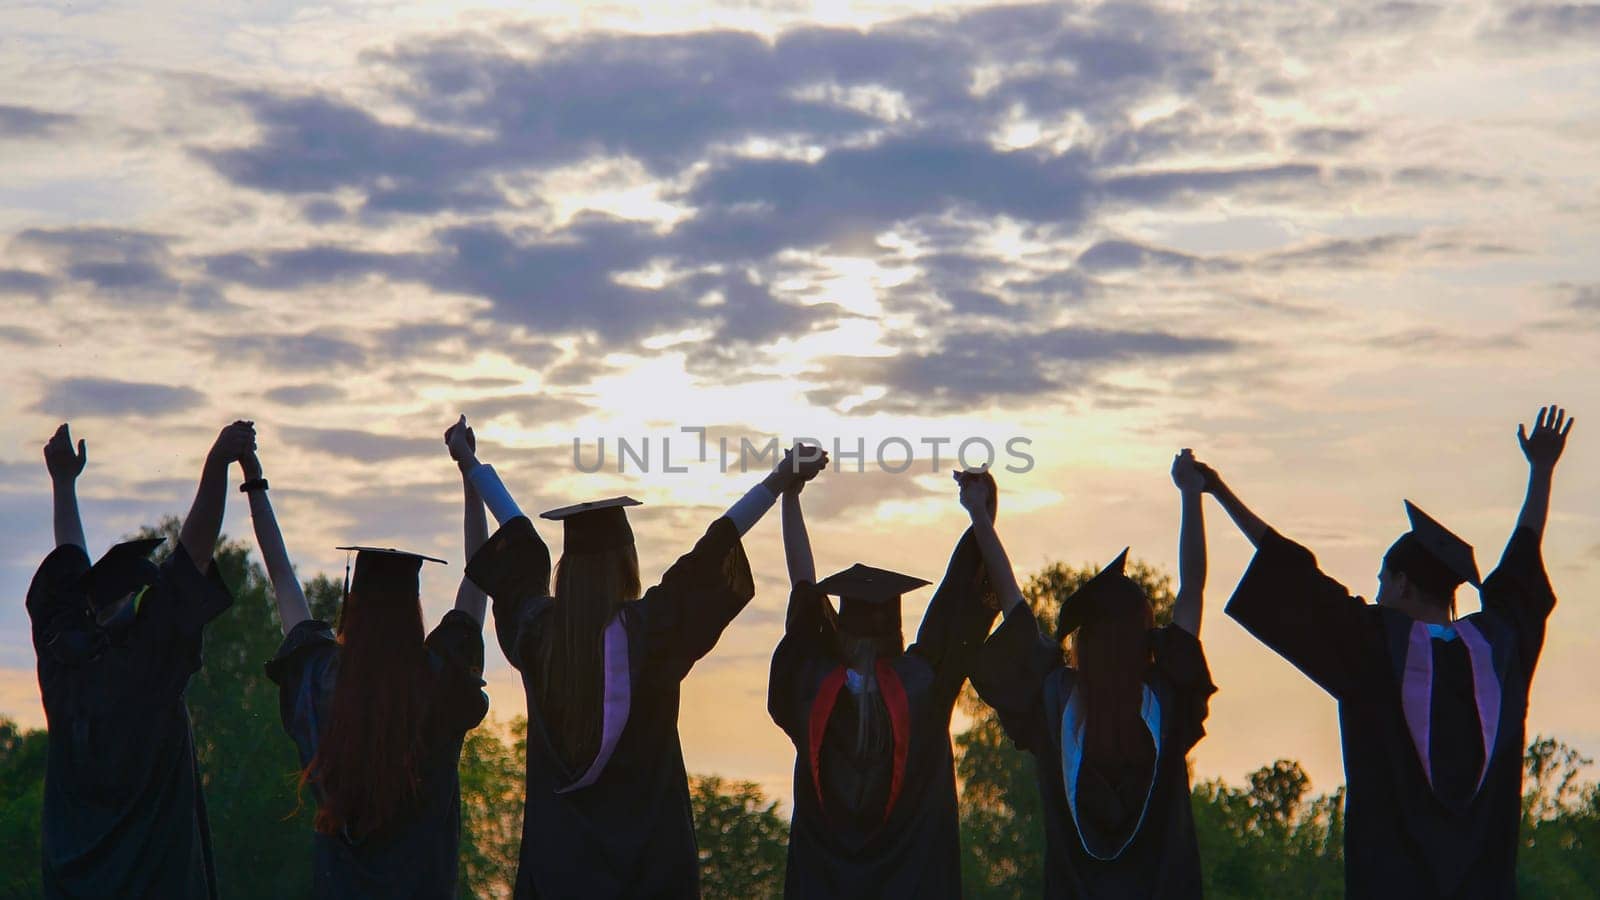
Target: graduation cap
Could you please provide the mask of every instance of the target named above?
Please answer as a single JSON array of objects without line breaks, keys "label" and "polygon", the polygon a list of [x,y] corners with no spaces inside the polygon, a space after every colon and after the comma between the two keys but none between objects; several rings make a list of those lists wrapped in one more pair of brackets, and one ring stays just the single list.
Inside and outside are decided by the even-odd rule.
[{"label": "graduation cap", "polygon": [[1126,559],[1130,548],[1125,547],[1113,560],[1083,584],[1062,604],[1058,619],[1056,632],[1057,640],[1064,638],[1101,615],[1118,595],[1126,596],[1130,590],[1143,598],[1143,590],[1125,575]]},{"label": "graduation cap", "polygon": [[857,563],[851,567],[821,580],[814,586],[821,593],[840,597],[839,627],[844,631],[865,636],[899,634],[901,630],[900,601],[902,595],[930,584],[928,580]]},{"label": "graduation cap", "polygon": [[133,539],[114,546],[80,576],[79,584],[86,593],[93,608],[100,610],[141,588],[153,583],[157,571],[148,557],[166,541],[166,537]]},{"label": "graduation cap", "polygon": [[1393,544],[1385,557],[1385,566],[1402,573],[1425,589],[1437,594],[1451,595],[1463,581],[1480,588],[1481,584],[1472,547],[1407,499],[1404,504],[1412,529]]},{"label": "graduation cap", "polygon": [[626,507],[642,505],[641,501],[625,496],[621,496],[576,504],[546,511],[540,514],[541,518],[563,522],[565,552],[591,553],[626,547],[635,541],[625,513]]},{"label": "graduation cap", "polygon": [[354,575],[351,575],[348,562],[344,592],[347,598],[352,588],[363,594],[390,594],[410,599],[418,597],[420,593],[419,574],[423,562],[428,561],[448,565],[445,560],[397,549],[362,546],[342,546],[335,549],[355,552]]}]

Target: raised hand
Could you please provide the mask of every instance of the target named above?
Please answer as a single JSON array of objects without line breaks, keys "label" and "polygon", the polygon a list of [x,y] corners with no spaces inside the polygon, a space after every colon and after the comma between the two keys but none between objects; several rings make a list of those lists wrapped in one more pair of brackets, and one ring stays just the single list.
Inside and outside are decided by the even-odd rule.
[{"label": "raised hand", "polygon": [[87,457],[85,441],[80,439],[74,452],[68,423],[62,423],[43,448],[43,452],[48,472],[54,482],[72,482],[78,477],[86,466]]},{"label": "raised hand", "polygon": [[253,421],[237,420],[222,429],[208,453],[208,462],[223,465],[242,460],[245,455],[254,453],[256,449],[256,436]]},{"label": "raised hand", "polygon": [[951,473],[959,486],[959,502],[976,519],[981,512],[992,522],[997,516],[997,485],[991,472],[987,470],[977,470],[963,471],[956,470]]},{"label": "raised hand", "polygon": [[[1208,467],[1203,467],[1194,457],[1191,449],[1185,448],[1174,458],[1171,470],[1171,478],[1180,491],[1199,493],[1207,490],[1207,475]],[[1211,476],[1215,478],[1215,473],[1211,471]]]},{"label": "raised hand", "polygon": [[788,477],[782,492],[798,494],[802,490],[805,483],[810,481],[829,465],[829,456],[820,446],[797,443],[783,456],[774,471]]},{"label": "raised hand", "polygon": [[1523,425],[1519,423],[1518,438],[1525,456],[1532,467],[1552,470],[1563,453],[1567,437],[1576,419],[1567,417],[1564,409],[1552,404],[1547,407],[1541,407],[1531,434],[1527,433]]},{"label": "raised hand", "polygon": [[464,470],[475,465],[477,461],[475,455],[476,445],[475,434],[463,414],[444,434],[444,440],[452,459],[456,461]]}]

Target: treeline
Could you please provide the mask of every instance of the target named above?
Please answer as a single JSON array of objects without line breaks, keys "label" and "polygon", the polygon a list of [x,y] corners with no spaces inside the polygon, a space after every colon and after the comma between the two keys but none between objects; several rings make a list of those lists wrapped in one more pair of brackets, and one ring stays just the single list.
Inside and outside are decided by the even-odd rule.
[{"label": "treeline", "polygon": [[[279,727],[276,693],[260,669],[280,641],[267,578],[239,543],[224,541],[216,559],[238,599],[233,609],[208,627],[205,666],[190,684],[189,699],[223,897],[278,898],[309,895],[310,798],[298,796],[294,748]],[[1193,787],[1194,808],[1209,898],[1295,897],[1310,900],[1342,897],[1342,792],[1308,797],[1309,780],[1297,762],[1280,760],[1251,774],[1243,786],[1208,780]],[[966,895],[975,898],[1028,898],[1040,895],[1044,837],[1031,759],[1011,748],[987,708],[970,696],[962,702],[973,724],[956,738]],[[1554,739],[1538,738],[1528,747],[1518,883],[1524,897],[1580,897],[1600,881],[1600,786],[1580,779],[1588,760]],[[520,717],[469,733],[461,761],[464,828],[461,850],[462,897],[507,897],[513,884],[520,837],[526,721]],[[787,839],[787,814],[754,784],[701,775],[690,788],[706,897],[749,900],[781,894]],[[47,736],[0,718],[0,847],[0,899],[39,896],[39,826]],[[1057,606],[1090,572],[1057,564],[1037,573],[1024,589],[1037,614],[1052,621]],[[1173,596],[1168,578],[1136,562],[1128,569],[1166,617]],[[338,603],[339,583],[320,575],[306,586],[314,614],[332,620]],[[158,531],[175,536],[178,522],[169,519]]]}]

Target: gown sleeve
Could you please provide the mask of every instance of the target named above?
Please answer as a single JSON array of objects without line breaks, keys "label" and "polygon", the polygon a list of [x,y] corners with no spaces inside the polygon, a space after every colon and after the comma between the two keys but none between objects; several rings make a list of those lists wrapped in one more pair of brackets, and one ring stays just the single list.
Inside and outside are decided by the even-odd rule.
[{"label": "gown sleeve", "polygon": [[1002,728],[1020,750],[1041,753],[1048,745],[1044,697],[1045,683],[1052,673],[1063,667],[1061,650],[1046,640],[1027,604],[1017,604],[1003,619],[1000,625],[981,646],[972,675],[973,685],[979,695],[998,715]]},{"label": "gown sleeve", "polygon": [[1547,619],[1557,602],[1542,557],[1540,532],[1522,526],[1513,533],[1496,568],[1483,583],[1481,595],[1484,608],[1497,612],[1513,624],[1526,674],[1531,678],[1543,645]]},{"label": "gown sleeve", "polygon": [[1217,689],[1211,678],[1202,645],[1198,637],[1179,627],[1170,625],[1153,630],[1150,636],[1155,667],[1172,692],[1172,708],[1163,710],[1169,739],[1176,742],[1185,754],[1205,736],[1204,723],[1208,715],[1209,698]]},{"label": "gown sleeve", "polygon": [[265,666],[267,675],[279,688],[280,720],[285,730],[296,744],[302,766],[307,765],[315,755],[324,724],[321,720],[324,707],[322,702],[327,680],[337,656],[338,646],[333,630],[326,622],[310,619],[297,624],[284,639],[275,655]]},{"label": "gown sleeve", "polygon": [[978,653],[998,611],[983,603],[984,574],[981,553],[970,527],[958,543],[919,628],[916,641],[906,652],[922,656],[934,669],[933,699],[939,708],[948,711],[952,709],[963,684],[976,664]]},{"label": "gown sleeve", "polygon": [[785,632],[774,653],[769,673],[768,710],[772,720],[802,747],[808,739],[806,715],[811,697],[805,695],[808,689],[806,671],[811,663],[828,652],[828,637],[830,628],[825,611],[826,597],[808,580],[792,586],[786,618]]},{"label": "gown sleeve", "polygon": [[641,617],[645,639],[645,665],[672,679],[681,680],[698,660],[713,648],[726,627],[754,596],[753,577],[735,523],[724,516],[715,520],[690,552],[679,558],[664,574],[660,583],[648,590],[632,609]]},{"label": "gown sleeve", "polygon": [[204,626],[231,607],[234,598],[220,575],[220,568],[214,560],[203,575],[190,558],[182,542],[177,542],[173,551],[160,566],[161,575],[166,584],[171,605],[169,612],[178,634],[185,640],[198,642]]},{"label": "gown sleeve", "polygon": [[93,631],[87,609],[87,599],[79,591],[72,597],[72,586],[91,566],[85,549],[73,544],[64,544],[51,552],[40,565],[29,586],[25,603],[31,622],[32,636],[36,651],[41,658],[77,658],[80,654],[67,651],[68,643],[81,643]]},{"label": "gown sleeve", "polygon": [[435,712],[443,726],[454,734],[464,733],[476,727],[488,713],[489,699],[483,688],[485,683],[482,677],[485,651],[481,627],[471,615],[461,610],[453,610],[445,614],[440,623],[426,638],[425,645],[437,662],[438,677]]},{"label": "gown sleeve", "polygon": [[534,602],[547,597],[550,587],[551,564],[549,550],[527,516],[518,516],[503,524],[467,563],[466,577],[491,597],[496,638],[508,662],[520,671],[523,667],[522,643],[534,614],[544,607]]},{"label": "gown sleeve", "polygon": [[1309,550],[1269,529],[1226,607],[1226,612],[1254,636],[1282,656],[1334,697],[1344,697],[1359,681],[1358,663],[1366,630],[1368,605],[1318,569],[1315,557]]}]

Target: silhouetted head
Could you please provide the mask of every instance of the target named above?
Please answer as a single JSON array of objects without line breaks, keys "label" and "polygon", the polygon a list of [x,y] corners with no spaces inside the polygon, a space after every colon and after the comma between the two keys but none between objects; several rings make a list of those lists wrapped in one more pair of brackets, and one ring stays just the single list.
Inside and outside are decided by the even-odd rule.
[{"label": "silhouetted head", "polygon": [[559,755],[572,767],[581,767],[594,758],[600,746],[604,708],[604,631],[624,605],[637,600],[642,592],[639,561],[625,509],[639,502],[623,497],[565,507],[540,514],[545,518],[563,522],[564,551],[554,571],[553,605],[546,626],[538,633],[540,674],[535,698]]},{"label": "silhouetted head", "polygon": [[147,538],[118,543],[83,574],[79,581],[82,600],[86,602],[95,620],[101,627],[113,630],[129,627],[137,616],[143,597],[159,580],[159,568],[148,557],[165,542],[165,538]]},{"label": "silhouetted head", "polygon": [[1407,500],[1405,506],[1413,528],[1394,542],[1386,553],[1379,574],[1379,590],[1374,600],[1380,605],[1394,608],[1423,621],[1454,619],[1457,588],[1464,583],[1480,584],[1472,549],[1469,545]]},{"label": "silhouetted head", "polygon": [[904,643],[901,609],[903,594],[929,584],[926,580],[858,563],[851,567],[821,580],[815,588],[825,596],[839,596],[840,604],[835,623],[840,659],[852,667],[869,666],[873,659],[894,657],[903,653]]},{"label": "silhouetted head", "polygon": [[1153,607],[1142,588],[1124,574],[1127,549],[1080,588],[1063,604],[1057,634],[1071,636],[1071,656],[1086,710],[1085,740],[1087,753],[1094,759],[1128,759],[1149,741],[1139,714],[1143,684],[1151,661],[1150,632],[1154,625]]}]

